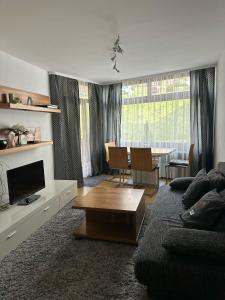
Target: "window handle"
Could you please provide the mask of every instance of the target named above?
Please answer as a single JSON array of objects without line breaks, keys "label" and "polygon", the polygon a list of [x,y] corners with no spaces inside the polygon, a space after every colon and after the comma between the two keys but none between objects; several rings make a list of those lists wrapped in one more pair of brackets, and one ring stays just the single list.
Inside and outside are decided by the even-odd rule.
[{"label": "window handle", "polygon": [[43,211],[46,212],[48,209],[49,211],[50,206],[47,206],[46,209],[45,207]]},{"label": "window handle", "polygon": [[16,233],[16,230],[12,232],[7,236],[7,239],[9,239],[13,237]]}]

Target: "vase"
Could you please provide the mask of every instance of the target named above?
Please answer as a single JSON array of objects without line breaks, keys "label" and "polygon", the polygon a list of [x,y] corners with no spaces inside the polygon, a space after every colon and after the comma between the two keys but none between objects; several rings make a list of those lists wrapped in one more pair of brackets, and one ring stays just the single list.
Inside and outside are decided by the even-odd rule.
[{"label": "vase", "polygon": [[20,135],[19,134],[18,139],[19,145],[26,145],[27,143],[27,139],[26,135],[22,135],[24,134]]},{"label": "vase", "polygon": [[18,145],[16,146],[21,145],[21,135],[17,135],[16,140],[16,145]]},{"label": "vase", "polygon": [[17,134],[16,145],[18,146],[23,144],[23,135],[19,134],[18,136]]}]

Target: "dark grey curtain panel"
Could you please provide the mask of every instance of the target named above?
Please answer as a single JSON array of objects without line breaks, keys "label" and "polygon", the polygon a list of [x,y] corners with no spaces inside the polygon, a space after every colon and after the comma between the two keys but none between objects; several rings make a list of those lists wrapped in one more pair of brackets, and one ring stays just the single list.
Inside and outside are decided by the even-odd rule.
[{"label": "dark grey curtain panel", "polygon": [[90,112],[90,149],[91,153],[92,175],[94,176],[102,173],[108,170],[105,158],[105,148],[104,144],[110,141],[114,141],[118,144],[120,140],[121,121],[122,99],[122,84],[102,85],[98,85],[90,83],[89,86]]},{"label": "dark grey curtain panel", "polygon": [[103,109],[104,117],[104,142],[108,142],[113,141],[118,145],[120,144],[121,130],[121,123],[122,101],[122,83],[117,83],[119,84],[115,84],[107,85],[103,86],[103,95],[104,111]]},{"label": "dark grey curtain panel", "polygon": [[91,157],[92,175],[94,176],[98,175],[102,173],[104,169],[104,151],[103,144],[104,146],[103,131],[103,95],[102,86],[90,83],[89,84],[88,89],[89,93],[90,123],[90,149]]},{"label": "dark grey curtain panel", "polygon": [[78,80],[52,74],[49,77],[51,102],[60,106],[61,110],[61,114],[52,114],[53,135],[54,143],[54,167],[55,179],[76,180],[78,181],[78,186],[83,186],[83,179],[81,159],[80,134],[80,110],[79,89]]},{"label": "dark grey curtain panel", "polygon": [[191,172],[193,176],[202,168],[206,168],[208,172],[213,167],[214,153],[214,118],[215,96],[215,67],[205,69],[190,71],[191,98],[191,143],[195,144],[194,151],[194,159],[193,163],[191,167]]}]

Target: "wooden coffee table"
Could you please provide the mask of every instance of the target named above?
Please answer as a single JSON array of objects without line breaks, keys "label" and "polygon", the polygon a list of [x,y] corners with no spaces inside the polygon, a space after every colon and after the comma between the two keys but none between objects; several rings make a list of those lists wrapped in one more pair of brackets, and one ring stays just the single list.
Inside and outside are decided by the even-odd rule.
[{"label": "wooden coffee table", "polygon": [[75,232],[75,236],[78,238],[87,238],[111,241],[137,244],[138,239],[145,213],[144,189],[113,188],[94,188],[85,196],[75,201],[73,208],[86,210],[86,217],[81,225]]}]

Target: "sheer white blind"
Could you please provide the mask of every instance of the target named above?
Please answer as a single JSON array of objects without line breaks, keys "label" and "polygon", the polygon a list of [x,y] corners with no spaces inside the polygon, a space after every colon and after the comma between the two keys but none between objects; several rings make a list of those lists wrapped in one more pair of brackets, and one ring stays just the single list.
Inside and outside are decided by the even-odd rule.
[{"label": "sheer white blind", "polygon": [[81,138],[81,156],[83,173],[83,177],[85,178],[92,175],[91,165],[90,148],[90,138],[89,140],[90,132],[89,111],[89,106],[88,87],[88,83],[79,81],[79,87],[80,107],[80,118]]},{"label": "sheer white blind", "polygon": [[122,96],[123,102],[122,111],[121,146],[147,147],[158,147],[177,148],[176,156],[185,159],[187,155],[190,143],[190,80],[189,71],[185,72],[177,72],[148,77],[140,79],[131,80],[123,82]]}]

